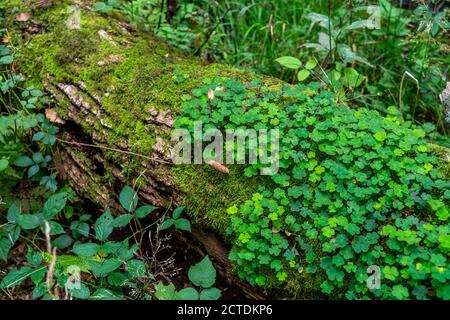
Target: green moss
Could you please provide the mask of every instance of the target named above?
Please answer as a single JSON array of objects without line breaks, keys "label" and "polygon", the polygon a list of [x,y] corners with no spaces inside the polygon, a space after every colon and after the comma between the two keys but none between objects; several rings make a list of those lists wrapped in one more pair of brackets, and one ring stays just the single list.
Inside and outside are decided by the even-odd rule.
[{"label": "green moss", "polygon": [[226,238],[226,230],[229,225],[229,215],[224,211],[227,207],[241,202],[251,196],[257,189],[258,181],[260,178],[249,179],[243,176],[243,172],[242,168],[235,166],[230,167],[230,174],[226,175],[213,169],[208,165],[179,165],[173,167],[172,173],[176,180],[176,183],[182,192],[180,202],[189,208],[188,212],[191,214],[195,221],[203,226],[214,230]]},{"label": "green moss", "polygon": [[438,145],[432,144],[429,145],[432,147],[435,154],[438,158],[440,160],[438,165],[438,169],[443,173],[446,178],[450,178],[450,150],[447,148]]}]

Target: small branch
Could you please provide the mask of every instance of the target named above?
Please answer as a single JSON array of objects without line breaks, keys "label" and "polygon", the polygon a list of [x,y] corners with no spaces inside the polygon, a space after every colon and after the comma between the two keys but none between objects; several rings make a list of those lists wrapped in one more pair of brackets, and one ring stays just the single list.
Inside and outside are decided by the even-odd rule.
[{"label": "small branch", "polygon": [[140,157],[147,160],[154,162],[157,162],[171,165],[172,163],[167,161],[156,159],[137,153],[129,151],[122,150],[105,146],[77,142],[71,141],[67,141],[56,137],[57,141],[67,144],[80,146],[96,148],[112,151],[129,155],[134,156]]}]

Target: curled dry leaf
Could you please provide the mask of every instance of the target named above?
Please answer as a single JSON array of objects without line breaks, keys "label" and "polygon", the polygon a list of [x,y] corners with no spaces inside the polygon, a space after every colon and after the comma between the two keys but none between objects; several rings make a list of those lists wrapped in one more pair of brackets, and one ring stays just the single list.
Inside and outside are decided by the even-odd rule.
[{"label": "curled dry leaf", "polygon": [[28,21],[30,17],[28,13],[24,12],[22,12],[15,15],[16,19],[16,20],[20,22],[24,22]]},{"label": "curled dry leaf", "polygon": [[54,109],[46,109],[45,112],[45,116],[49,121],[53,123],[64,124],[65,122],[66,121],[62,120]]},{"label": "curled dry leaf", "polygon": [[225,174],[229,174],[229,169],[227,167],[220,163],[214,160],[210,160],[209,163],[210,166],[214,169]]}]

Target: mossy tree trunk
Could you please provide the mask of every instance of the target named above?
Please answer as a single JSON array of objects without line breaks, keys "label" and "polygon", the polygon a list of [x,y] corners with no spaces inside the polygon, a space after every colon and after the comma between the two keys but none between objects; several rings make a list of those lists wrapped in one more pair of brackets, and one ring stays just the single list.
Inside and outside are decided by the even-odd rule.
[{"label": "mossy tree trunk", "polygon": [[[29,83],[43,88],[52,97],[52,105],[46,115],[59,126],[58,142],[54,157],[60,178],[68,182],[80,196],[103,208],[118,208],[118,193],[125,184],[133,185],[138,189],[141,201],[164,208],[173,208],[184,205],[194,224],[192,235],[184,239],[197,249],[211,256],[219,272],[229,283],[239,287],[247,297],[260,299],[265,297],[258,289],[238,280],[228,259],[228,250],[224,240],[228,219],[225,209],[231,204],[245,198],[254,191],[255,185],[252,181],[244,180],[238,168],[232,168],[229,175],[215,171],[207,165],[173,166],[169,154],[170,133],[175,119],[180,109],[181,97],[201,85],[203,79],[219,76],[232,76],[245,80],[254,77],[251,73],[225,66],[203,63],[199,60],[176,51],[149,33],[143,33],[133,30],[119,17],[105,17],[93,11],[94,1],[78,1],[77,6],[81,11],[81,20],[79,25],[71,23],[74,10],[67,7],[73,3],[63,2],[33,9],[23,4],[19,7],[30,14],[30,20],[18,22],[12,12],[7,12],[6,23],[13,43],[17,43],[20,49],[16,52],[19,70],[29,77]],[[173,80],[179,75],[186,79],[180,83]],[[269,84],[277,85],[278,80],[267,80]]]}]

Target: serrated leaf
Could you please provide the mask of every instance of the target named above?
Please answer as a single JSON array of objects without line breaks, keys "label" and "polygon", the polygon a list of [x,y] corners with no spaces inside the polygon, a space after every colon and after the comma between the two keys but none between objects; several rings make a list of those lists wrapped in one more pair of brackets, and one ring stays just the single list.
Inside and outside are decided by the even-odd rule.
[{"label": "serrated leaf", "polygon": [[125,210],[129,212],[133,212],[136,209],[138,201],[138,197],[136,192],[130,187],[129,186],[125,186],[122,190],[120,194],[119,200],[122,206]]},{"label": "serrated leaf", "polygon": [[43,213],[46,220],[51,220],[51,219],[62,211],[66,205],[67,199],[68,194],[65,192],[61,192],[51,196],[46,202],[43,209]]},{"label": "serrated leaf", "polygon": [[108,277],[108,283],[113,286],[122,286],[127,283],[128,278],[124,273],[118,272],[112,272]]},{"label": "serrated leaf", "polygon": [[75,246],[74,247],[71,251],[72,252],[77,255],[82,256],[87,256],[85,257],[93,256],[97,253],[100,247],[98,244],[92,243],[83,243]]},{"label": "serrated leaf", "polygon": [[115,228],[122,228],[128,225],[133,217],[133,215],[129,214],[124,214],[117,217],[114,220],[114,224],[113,224]]},{"label": "serrated leaf", "polygon": [[52,244],[56,247],[61,250],[64,249],[68,247],[73,243],[73,239],[69,236],[64,234],[58,237],[54,240],[53,240]]},{"label": "serrated leaf", "polygon": [[0,259],[6,262],[7,262],[7,260],[8,254],[12,246],[11,241],[6,238],[0,238]]},{"label": "serrated leaf", "polygon": [[176,292],[175,287],[172,283],[170,283],[166,286],[161,282],[159,282],[155,287],[155,296],[160,300],[174,300],[175,292]]},{"label": "serrated leaf", "polygon": [[157,207],[156,206],[146,205],[147,206],[142,206],[137,209],[135,213],[135,216],[138,218],[144,218],[157,209]]},{"label": "serrated leaf", "polygon": [[139,278],[143,278],[147,276],[147,270],[146,266],[144,262],[140,260],[135,259],[127,262],[127,271],[132,279]]},{"label": "serrated leaf", "polygon": [[80,299],[88,299],[90,296],[90,291],[88,287],[84,284],[82,283],[78,283],[69,289],[70,294],[75,298]]},{"label": "serrated leaf", "polygon": [[199,294],[197,290],[193,288],[189,287],[187,288],[185,288],[175,293],[174,298],[174,300],[198,300],[199,298]]},{"label": "serrated leaf", "polygon": [[13,269],[4,277],[0,283],[0,288],[5,289],[14,288],[33,273],[32,269],[28,267],[23,267],[19,269],[15,268]]},{"label": "serrated leaf", "polygon": [[204,259],[195,265],[190,267],[188,274],[189,279],[194,285],[205,288],[208,288],[214,285],[216,278],[217,273],[211,261],[207,255]]},{"label": "serrated leaf", "polygon": [[13,203],[8,210],[7,215],[7,220],[12,223],[16,223],[18,218],[20,214],[20,210],[15,203]]},{"label": "serrated leaf", "polygon": [[116,258],[110,258],[112,259],[108,259],[101,261],[91,261],[90,264],[92,270],[94,275],[98,277],[104,277],[108,275],[110,273],[116,270],[122,265],[122,261]]},{"label": "serrated leaf", "polygon": [[220,289],[213,287],[211,288],[205,289],[200,292],[200,296],[199,299],[202,300],[219,300],[222,295],[222,293]]},{"label": "serrated leaf", "polygon": [[109,211],[106,211],[105,213],[98,218],[94,225],[94,229],[96,237],[99,241],[105,241],[109,236],[112,232],[114,228],[114,219]]},{"label": "serrated leaf", "polygon": [[17,219],[17,223],[22,229],[27,230],[35,229],[36,228],[40,226],[41,221],[38,215],[25,214],[21,214],[23,215],[19,215]]},{"label": "serrated leaf", "polygon": [[[58,223],[53,221],[49,221],[50,230],[50,234],[51,236],[63,234],[65,232],[63,227]],[[41,226],[41,230],[44,234],[46,232],[45,228],[47,227],[44,225]]]},{"label": "serrated leaf", "polygon": [[97,289],[89,298],[89,300],[122,300],[122,297],[116,295],[111,291],[107,289],[101,288],[99,289]]}]

